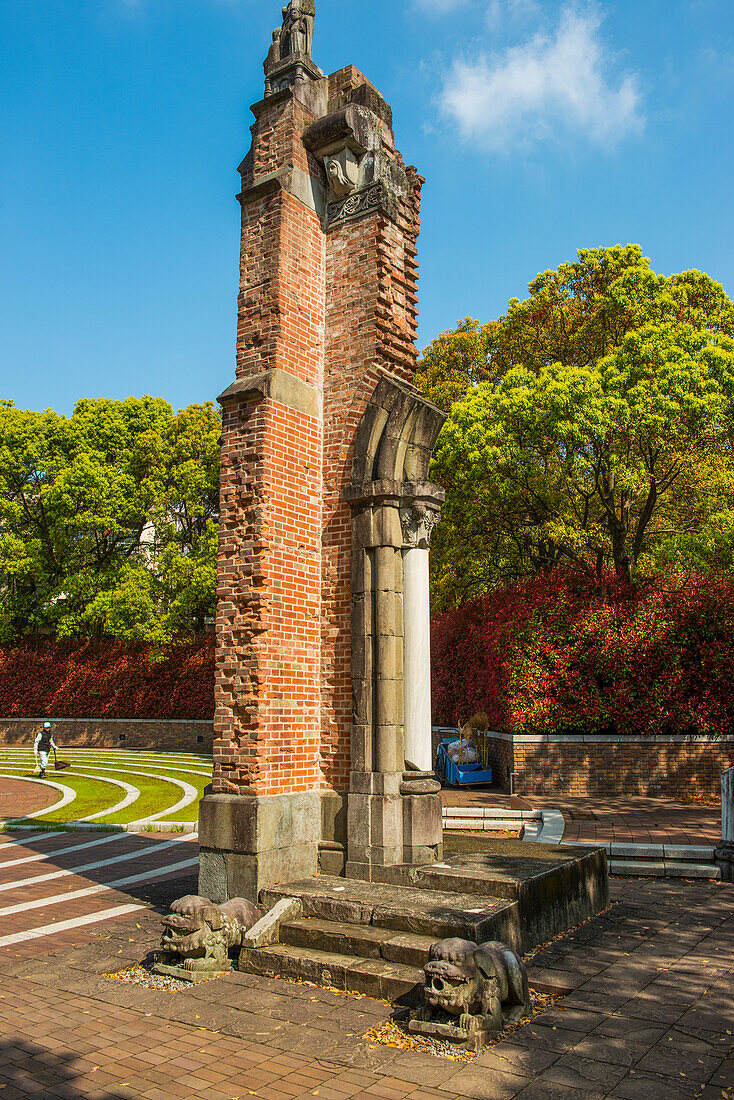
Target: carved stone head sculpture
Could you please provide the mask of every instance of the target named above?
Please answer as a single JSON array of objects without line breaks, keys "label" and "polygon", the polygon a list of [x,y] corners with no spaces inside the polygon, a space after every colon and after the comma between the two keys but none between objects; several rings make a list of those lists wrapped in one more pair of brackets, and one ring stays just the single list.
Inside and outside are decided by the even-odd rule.
[{"label": "carved stone head sculpture", "polygon": [[325,157],[324,164],[328,185],[337,199],[345,198],[355,190],[359,180],[359,160],[351,149],[345,148],[339,152]]},{"label": "carved stone head sculpture", "polygon": [[219,907],[205,897],[187,896],[173,903],[170,912],[164,919],[161,946],[166,952],[176,957],[184,968],[195,970],[227,970],[229,950],[241,947],[244,934],[259,918],[259,912],[255,906],[242,899],[234,899]]},{"label": "carved stone head sculpture", "polygon": [[513,950],[501,943],[493,941],[478,945],[472,941],[448,938],[433,945],[425,968],[424,1001],[424,1014],[440,1010],[457,1019],[458,1025],[467,1031],[483,1030],[490,1034],[500,1032],[506,1023],[513,1022],[527,1013],[530,1004],[527,977],[524,965]]}]

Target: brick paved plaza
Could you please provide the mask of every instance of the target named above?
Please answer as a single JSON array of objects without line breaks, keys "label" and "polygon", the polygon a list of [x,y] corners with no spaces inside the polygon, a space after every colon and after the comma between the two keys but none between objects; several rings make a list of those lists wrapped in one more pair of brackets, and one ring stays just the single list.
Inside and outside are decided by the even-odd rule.
[{"label": "brick paved plaza", "polygon": [[530,965],[531,983],[566,993],[553,1008],[468,1064],[364,1042],[361,1035],[390,1016],[390,1007],[382,1002],[239,973],[175,994],[144,988],[103,976],[139,962],[157,943],[165,901],[194,889],[195,838],[141,835],[77,834],[36,836],[0,835],[0,1084],[3,1100],[29,1096],[111,1100],[202,1096],[218,1100],[255,1096],[272,1099],[313,1096],[328,1100],[354,1096],[438,1098],[471,1097],[481,1100],[618,1097],[633,1100],[719,1099],[734,1087],[734,887],[725,885],[614,879],[610,910],[539,953]]},{"label": "brick paved plaza", "polygon": [[634,843],[716,845],[721,839],[721,805],[690,804],[666,799],[634,797],[593,798],[548,796],[538,797],[511,797],[500,790],[480,789],[445,789],[442,794],[444,806],[483,806],[519,809],[552,808],[561,810],[565,821],[564,840]]}]

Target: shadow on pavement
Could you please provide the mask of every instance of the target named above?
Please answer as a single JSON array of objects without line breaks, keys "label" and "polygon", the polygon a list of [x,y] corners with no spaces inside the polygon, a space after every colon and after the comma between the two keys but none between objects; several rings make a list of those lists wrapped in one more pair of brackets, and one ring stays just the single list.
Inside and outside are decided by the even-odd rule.
[{"label": "shadow on pavement", "polygon": [[[71,1052],[52,1052],[39,1045],[19,1040],[11,1043],[0,1041],[0,1093],[4,1100],[14,1100],[21,1097],[52,1097],[56,1100],[75,1100],[88,1097],[90,1092],[89,1071],[85,1069],[74,1070],[74,1065],[80,1060]],[[100,1100],[129,1100],[131,1092],[106,1091],[103,1085],[93,1093]]]}]

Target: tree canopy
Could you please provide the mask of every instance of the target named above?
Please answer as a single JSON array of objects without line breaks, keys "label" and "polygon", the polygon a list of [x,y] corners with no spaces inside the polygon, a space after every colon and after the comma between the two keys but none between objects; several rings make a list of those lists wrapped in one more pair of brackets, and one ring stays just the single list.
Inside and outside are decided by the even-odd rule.
[{"label": "tree canopy", "polygon": [[530,284],[528,299],[511,301],[506,315],[486,327],[468,319],[433,343],[424,356],[417,378],[427,395],[451,411],[437,446],[432,475],[448,489],[445,517],[437,532],[434,579],[438,604],[444,607],[563,561],[586,563],[601,580],[606,563],[625,581],[662,565],[732,568],[734,560],[734,306],[720,285],[696,270],[667,278],[655,273],[637,245],[580,251],[576,261],[540,275]]},{"label": "tree canopy", "polygon": [[136,400],[80,400],[70,417],[16,409],[11,402],[0,402],[0,640],[28,633],[53,632],[59,637],[112,636],[128,640],[164,642],[202,632],[215,604],[220,419],[213,404],[193,405],[175,414],[163,399],[144,397]]}]

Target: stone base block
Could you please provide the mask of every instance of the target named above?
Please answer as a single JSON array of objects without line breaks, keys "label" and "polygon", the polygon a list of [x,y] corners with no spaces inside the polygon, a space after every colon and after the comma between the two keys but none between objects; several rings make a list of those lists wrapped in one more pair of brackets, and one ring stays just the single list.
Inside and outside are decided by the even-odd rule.
[{"label": "stone base block", "polygon": [[403,848],[403,820],[402,799],[399,794],[366,794],[351,792],[348,799],[348,863],[387,865],[402,862]]},{"label": "stone base block", "polygon": [[328,846],[321,844],[319,851],[318,859],[319,873],[332,876],[341,876],[345,874],[346,854],[344,847]]},{"label": "stone base block", "polygon": [[440,793],[403,796],[403,862],[412,865],[426,865],[441,860],[443,852],[442,798]]},{"label": "stone base block", "polygon": [[315,875],[318,869],[318,851],[322,825],[321,792],[312,791],[274,796],[207,795],[200,801],[199,822],[200,862],[199,871],[199,893],[219,904],[235,897],[241,897],[256,904],[263,889],[299,878]]},{"label": "stone base block", "polygon": [[719,848],[715,850],[715,861],[721,872],[721,878],[723,882],[734,883],[734,844],[724,844]]}]

